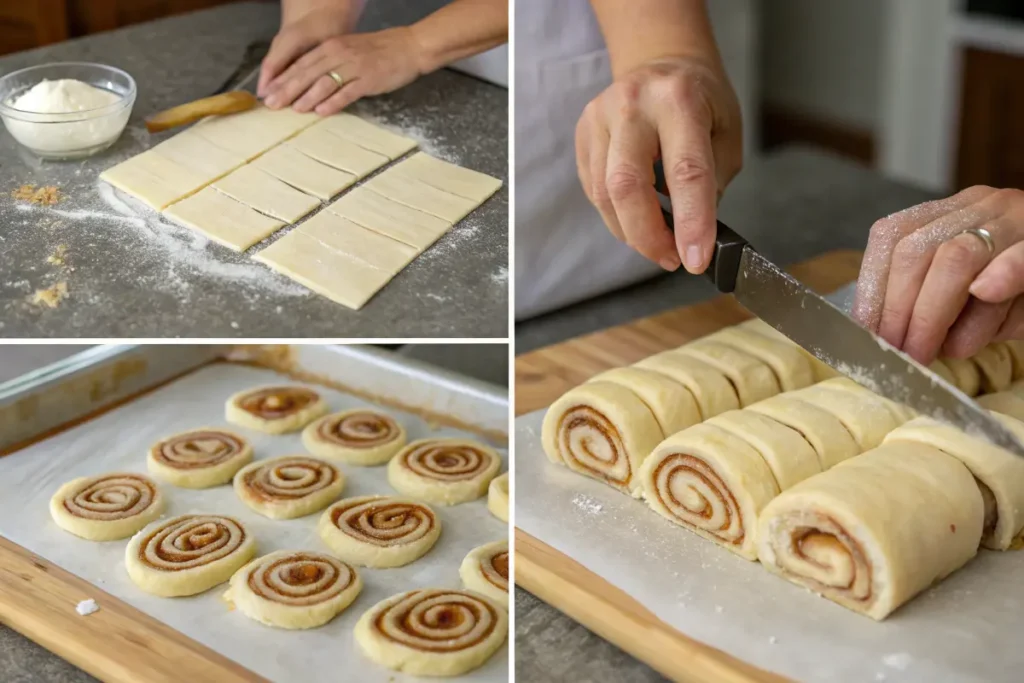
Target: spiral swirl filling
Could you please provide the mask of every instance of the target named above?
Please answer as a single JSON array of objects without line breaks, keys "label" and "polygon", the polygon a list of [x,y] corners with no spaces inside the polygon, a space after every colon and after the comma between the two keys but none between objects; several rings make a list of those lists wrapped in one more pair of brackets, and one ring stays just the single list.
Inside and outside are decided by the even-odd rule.
[{"label": "spiral swirl filling", "polygon": [[250,493],[264,500],[298,499],[313,494],[333,484],[339,476],[338,471],[330,464],[310,458],[297,457],[270,461],[245,473],[244,484]]},{"label": "spiral swirl filling", "polygon": [[181,571],[209,564],[225,558],[238,551],[246,539],[246,532],[240,523],[230,517],[185,515],[171,520],[151,531],[143,538],[138,551],[139,561],[151,568],[163,571]]},{"label": "spiral swirl filling", "polygon": [[150,481],[142,477],[128,474],[117,474],[89,481],[86,486],[65,498],[63,502],[64,509],[73,516],[98,521],[113,521],[132,517],[142,513],[153,504],[156,496],[156,488]]},{"label": "spiral swirl filling", "polygon": [[254,391],[241,397],[237,402],[242,409],[264,419],[279,419],[295,413],[303,409],[318,400],[318,394],[311,390],[300,387],[272,387]]},{"label": "spiral swirl filling", "polygon": [[704,461],[690,454],[672,453],[657,465],[653,473],[654,494],[678,523],[700,529],[727,544],[741,545],[745,537],[742,511],[735,497],[718,473]]},{"label": "spiral swirl filling", "polygon": [[217,431],[197,431],[171,437],[157,445],[152,452],[154,459],[165,466],[183,470],[213,467],[238,455],[244,448],[242,441],[229,433]]},{"label": "spiral swirl filling", "polygon": [[481,561],[480,566],[481,572],[484,578],[490,583],[501,590],[508,591],[508,579],[509,555],[508,551],[503,551]]},{"label": "spiral swirl filling", "polygon": [[785,573],[823,594],[857,602],[866,602],[872,599],[872,568],[860,543],[846,532],[841,524],[826,514],[803,511],[796,515],[788,515],[773,521],[771,541],[779,568]]},{"label": "spiral swirl filling", "polygon": [[384,499],[344,502],[338,504],[331,509],[331,521],[339,530],[358,541],[383,547],[398,546],[413,543],[423,538],[432,531],[436,524],[434,513],[425,506],[409,502]]},{"label": "spiral swirl filling", "polygon": [[603,413],[588,405],[578,405],[566,411],[559,421],[557,429],[557,445],[563,459],[588,475],[620,488],[629,488],[633,474],[622,438],[616,426]]},{"label": "spiral swirl filling", "polygon": [[317,427],[317,434],[322,440],[351,448],[373,448],[390,442],[399,437],[400,431],[396,422],[389,416],[369,411],[363,411],[325,420]]},{"label": "spiral swirl filling", "polygon": [[297,607],[308,606],[328,601],[339,595],[353,584],[355,574],[347,564],[324,554],[296,553],[267,562],[261,562],[249,572],[247,583],[252,592],[266,600]]},{"label": "spiral swirl filling", "polygon": [[383,637],[415,650],[438,653],[451,653],[471,648],[485,641],[497,628],[499,617],[496,608],[486,601],[465,592],[433,590],[413,591],[397,602],[386,607],[375,617],[374,626]]},{"label": "spiral swirl filling", "polygon": [[403,453],[402,462],[408,469],[419,476],[444,482],[454,482],[472,479],[480,475],[490,466],[493,456],[472,444],[459,443],[455,444],[442,441],[428,441],[412,447]]}]

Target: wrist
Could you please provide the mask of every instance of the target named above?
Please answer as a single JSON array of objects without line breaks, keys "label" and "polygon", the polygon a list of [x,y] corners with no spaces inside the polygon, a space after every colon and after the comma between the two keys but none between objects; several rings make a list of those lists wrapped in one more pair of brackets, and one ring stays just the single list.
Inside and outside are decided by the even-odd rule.
[{"label": "wrist", "polygon": [[443,66],[442,57],[439,50],[429,41],[429,27],[424,28],[422,20],[404,28],[405,34],[402,38],[407,44],[413,59],[418,75],[421,76],[432,72]]}]

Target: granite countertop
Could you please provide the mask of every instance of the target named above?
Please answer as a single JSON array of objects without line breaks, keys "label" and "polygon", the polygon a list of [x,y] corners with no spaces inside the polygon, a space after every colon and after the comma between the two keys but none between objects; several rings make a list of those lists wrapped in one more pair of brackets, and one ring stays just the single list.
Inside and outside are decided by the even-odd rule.
[{"label": "granite countertop", "polygon": [[[877,218],[936,197],[928,193],[881,177],[877,173],[840,158],[808,148],[789,148],[750,163],[724,195],[719,217],[754,243],[766,256],[783,265],[798,262],[830,250],[846,248],[863,249],[869,227]],[[642,683],[665,680],[660,674],[521,588],[515,588],[515,653],[516,681],[523,683]],[[669,275],[516,325],[516,353],[520,353],[712,297],[717,292],[701,277]]]},{"label": "granite countertop", "polygon": [[[96,61],[126,69],[138,83],[138,95],[128,127],[113,148],[83,161],[42,162],[21,148],[5,130],[0,132],[0,336],[60,338],[177,337],[506,337],[508,333],[508,90],[446,69],[420,79],[395,93],[358,102],[355,111],[377,118],[419,141],[424,151],[502,179],[506,186],[404,270],[360,311],[352,311],[312,292],[249,258],[207,241],[188,229],[173,227],[148,210],[126,216],[107,185],[98,182],[98,173],[171,135],[149,136],[142,123],[145,115],[212,93],[235,71],[250,43],[269,40],[278,29],[278,7],[271,3],[238,3],[122,29],[0,58],[0,74],[51,61]],[[369,4],[360,26],[366,30],[411,22],[439,3],[398,1]],[[54,207],[35,207],[12,200],[11,191],[24,184],[58,186],[66,198]],[[70,296],[54,309],[29,303],[34,291],[65,282]],[[63,265],[47,262],[60,249],[64,249]]]}]

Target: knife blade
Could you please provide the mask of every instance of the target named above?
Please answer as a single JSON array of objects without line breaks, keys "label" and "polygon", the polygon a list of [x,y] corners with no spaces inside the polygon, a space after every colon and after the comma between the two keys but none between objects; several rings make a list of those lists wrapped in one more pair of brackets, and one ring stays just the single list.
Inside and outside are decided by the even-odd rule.
[{"label": "knife blade", "polygon": [[[719,221],[714,252],[706,274],[721,292],[733,294],[739,303],[820,360],[844,375],[886,398],[909,406],[920,413],[956,427],[970,435],[979,437],[1024,458],[1024,444],[971,398],[930,370],[857,323],[842,310],[805,286],[755,250],[743,237]],[[657,190],[664,195],[663,176],[656,172]],[[662,209],[668,226],[674,226],[671,213]]]}]

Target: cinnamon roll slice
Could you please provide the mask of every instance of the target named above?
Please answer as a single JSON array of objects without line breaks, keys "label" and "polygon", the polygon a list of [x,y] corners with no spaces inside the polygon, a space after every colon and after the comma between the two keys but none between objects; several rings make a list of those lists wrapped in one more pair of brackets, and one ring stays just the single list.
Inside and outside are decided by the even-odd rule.
[{"label": "cinnamon roll slice", "polygon": [[1010,354],[1012,363],[1012,377],[1013,381],[1024,380],[1024,340],[1011,340],[1003,342]]},{"label": "cinnamon roll slice", "polygon": [[282,550],[268,554],[249,563],[233,574],[224,598],[246,616],[269,626],[291,630],[316,628],[330,621],[344,610],[357,598],[363,587],[360,575],[347,564],[327,554],[309,551]]},{"label": "cinnamon roll slice", "polygon": [[126,549],[126,569],[132,581],[145,592],[164,597],[186,596],[201,593],[227,580],[255,555],[256,547],[254,539],[242,523],[228,516],[198,514],[181,516],[155,522],[132,537]]},{"label": "cinnamon roll slice", "polygon": [[827,470],[839,463],[860,453],[857,443],[843,424],[830,412],[815,404],[800,400],[789,394],[782,394],[755,404],[748,409],[757,412],[777,421],[797,431],[807,440],[817,453],[822,471]]},{"label": "cinnamon roll slice", "polygon": [[434,438],[414,441],[401,450],[388,464],[388,481],[393,488],[402,494],[441,505],[455,505],[478,499],[486,493],[490,482],[501,468],[501,458],[494,450],[480,443],[464,439],[450,438]]},{"label": "cinnamon roll slice", "polygon": [[228,399],[225,410],[226,420],[233,424],[271,434],[279,434],[297,431],[328,411],[327,405],[316,391],[303,386],[267,386],[238,392]]},{"label": "cinnamon roll slice", "polygon": [[[940,450],[963,463],[995,504],[988,514],[981,543],[988,549],[1005,550],[1019,546],[1024,539],[1024,461],[1019,457],[980,438],[970,436],[959,430],[929,418],[921,417],[904,425],[887,436],[885,443],[912,443],[923,444]],[[1005,415],[993,415],[1019,438],[1024,439],[1024,423]]]},{"label": "cinnamon roll slice", "polygon": [[977,403],[988,410],[1024,421],[1024,396],[1014,394],[1011,390],[983,396],[977,398]]},{"label": "cinnamon roll slice", "polygon": [[705,338],[709,341],[720,342],[746,353],[764,362],[773,371],[781,390],[785,392],[792,391],[809,386],[815,382],[814,370],[805,352],[788,339],[784,341],[758,333],[749,327],[738,325],[725,328]]},{"label": "cinnamon roll slice", "polygon": [[340,496],[345,484],[345,477],[334,465],[316,458],[301,456],[285,456],[252,463],[238,471],[234,478],[233,487],[239,498],[249,507],[261,515],[273,519],[290,519],[311,514],[324,508]]},{"label": "cinnamon roll slice", "polygon": [[355,627],[355,639],[367,657],[382,666],[412,675],[429,676],[457,676],[477,668],[486,662],[504,643],[508,630],[508,616],[505,610],[486,597],[473,591],[438,589],[423,589],[409,591],[381,601],[362,615]]},{"label": "cinnamon roll slice", "polygon": [[235,433],[213,428],[202,428],[170,436],[154,445],[147,454],[147,467],[152,474],[162,480],[179,487],[197,489],[208,488],[229,482],[238,470],[253,459],[253,450],[247,440]]},{"label": "cinnamon roll slice", "polygon": [[700,360],[673,350],[656,354],[636,363],[634,367],[652,370],[668,377],[681,384],[691,392],[697,402],[703,420],[727,411],[739,408],[740,402],[735,388],[721,371]]},{"label": "cinnamon roll slice", "polygon": [[356,409],[332,414],[317,419],[303,430],[302,439],[304,445],[309,452],[320,457],[338,460],[347,464],[362,466],[380,465],[391,459],[406,443],[406,430],[390,415],[367,409]]},{"label": "cinnamon roll slice", "polygon": [[891,442],[802,482],[772,500],[759,516],[757,554],[765,568],[858,613],[880,620],[921,591],[967,563],[976,554],[983,526],[983,500],[970,472],[959,460],[921,443]]},{"label": "cinnamon roll slice", "polygon": [[441,522],[429,505],[410,499],[386,496],[363,496],[344,499],[330,506],[319,519],[318,532],[325,544],[339,557],[355,565],[382,568],[404,566],[425,555],[437,541],[441,532]]},{"label": "cinnamon roll slice", "polygon": [[636,367],[620,367],[600,373],[589,380],[608,382],[621,386],[637,395],[650,410],[658,422],[663,434],[671,434],[701,422],[702,418],[698,405],[692,394],[686,387],[667,376],[652,370]]},{"label": "cinnamon roll slice", "polygon": [[762,456],[744,440],[715,425],[704,422],[665,439],[644,462],[639,475],[645,500],[653,510],[667,519],[721,545],[747,559],[756,560],[755,531],[758,514],[770,500],[779,494],[779,488],[774,475]]},{"label": "cinnamon roll slice", "polygon": [[460,576],[466,588],[485,595],[508,610],[509,604],[509,550],[507,541],[498,541],[473,548],[460,565]]},{"label": "cinnamon roll slice", "polygon": [[817,407],[833,415],[853,438],[856,443],[857,452],[864,452],[872,449],[880,444],[886,435],[902,423],[884,403],[870,392],[857,392],[831,386],[838,380],[827,380],[821,383],[786,395]]},{"label": "cinnamon roll slice", "polygon": [[974,397],[980,393],[982,380],[980,371],[977,365],[970,359],[948,358],[941,358],[939,362],[946,367],[949,373],[954,379],[953,384],[968,396]]},{"label": "cinnamon roll slice", "polygon": [[542,443],[549,460],[584,475],[604,482],[625,493],[639,497],[640,483],[636,476],[642,462],[664,437],[658,422],[646,404],[632,391],[608,382],[591,382],[570,390],[549,407],[543,422]]},{"label": "cinnamon roll slice", "polygon": [[97,476],[78,478],[61,486],[50,500],[50,512],[55,523],[66,531],[82,538],[95,541],[105,541],[127,538],[160,516],[165,506],[164,499],[157,486],[149,477],[132,473],[110,473]]},{"label": "cinnamon roll slice", "polygon": [[1002,343],[995,343],[983,348],[970,359],[978,368],[981,382],[980,391],[985,394],[1006,391],[1013,382],[1013,357],[1008,346]]},{"label": "cinnamon roll slice", "polygon": [[775,375],[768,365],[756,357],[733,347],[716,341],[701,339],[678,348],[675,353],[695,358],[707,364],[722,373],[733,385],[741,407],[745,407],[769,397],[779,394],[781,390]]},{"label": "cinnamon roll slice", "polygon": [[507,472],[492,480],[488,489],[488,510],[496,517],[505,522],[509,522],[509,473]]}]

